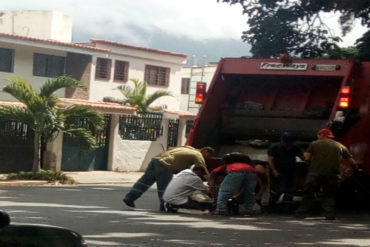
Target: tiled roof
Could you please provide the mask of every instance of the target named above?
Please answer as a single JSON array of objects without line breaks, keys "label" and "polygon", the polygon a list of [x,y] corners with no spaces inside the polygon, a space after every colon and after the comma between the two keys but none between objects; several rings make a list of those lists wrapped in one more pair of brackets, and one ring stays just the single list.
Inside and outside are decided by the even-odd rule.
[{"label": "tiled roof", "polygon": [[80,43],[65,42],[54,40],[37,38],[7,33],[0,32],[0,37],[4,37],[13,39],[29,41],[34,42],[60,46],[77,48],[89,50],[94,51],[106,52],[110,52],[110,49],[100,48],[95,46],[95,43],[101,43],[115,46],[128,48],[133,49],[150,52],[158,53],[162,54],[182,57],[187,58],[186,54],[177,53],[166,51],[154,49],[143,47],[129,45],[116,42],[98,39],[91,39],[92,44]]},{"label": "tiled roof", "polygon": [[53,40],[36,38],[32,37],[18,35],[6,33],[1,33],[0,31],[0,37],[3,37],[15,39],[29,41],[35,42],[48,44],[60,46],[69,47],[78,48],[95,51],[105,52],[109,52],[110,50],[108,49],[100,48],[93,46],[84,44],[76,43],[72,43],[59,41]]},{"label": "tiled roof", "polygon": [[[64,98],[60,98],[61,103],[66,106],[70,105],[74,105],[89,106],[97,110],[99,110],[103,112],[111,113],[124,114],[131,114],[135,112],[136,108],[128,106],[123,106],[119,104],[115,103],[107,102],[96,102],[85,100],[80,99]],[[21,107],[25,107],[24,103],[12,101],[0,101],[0,105],[13,106]]]},{"label": "tiled roof", "polygon": [[7,101],[0,101],[0,106],[12,106],[21,107],[25,107],[25,104],[21,103],[22,102]]},{"label": "tiled roof", "polygon": [[172,110],[166,110],[163,112],[170,114],[179,115],[177,116],[184,117],[194,117],[198,114],[192,112],[180,110],[176,111]]},{"label": "tiled roof", "polygon": [[135,112],[136,108],[129,106],[124,106],[120,104],[116,103],[108,102],[94,101],[90,101],[81,99],[65,98],[60,98],[61,102],[68,105],[69,104],[79,105],[86,106],[90,106],[94,108],[102,111],[106,111],[118,113],[122,113],[131,114]]},{"label": "tiled roof", "polygon": [[129,45],[112,41],[103,40],[99,39],[90,39],[92,43],[98,43],[110,45],[120,47],[133,49],[150,52],[153,52],[167,55],[178,56],[185,58],[187,58],[187,55],[185,54],[177,53],[166,51],[148,48],[136,46]]}]

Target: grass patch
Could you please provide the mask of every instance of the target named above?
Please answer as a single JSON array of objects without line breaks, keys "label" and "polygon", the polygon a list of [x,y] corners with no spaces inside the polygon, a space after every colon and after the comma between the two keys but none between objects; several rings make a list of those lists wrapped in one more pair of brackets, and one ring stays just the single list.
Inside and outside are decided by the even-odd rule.
[{"label": "grass patch", "polygon": [[71,177],[65,174],[61,171],[41,170],[38,172],[26,172],[22,171],[18,173],[11,173],[7,175],[7,180],[45,180],[49,182],[57,182],[57,181],[63,184],[71,184],[75,183],[74,179]]}]

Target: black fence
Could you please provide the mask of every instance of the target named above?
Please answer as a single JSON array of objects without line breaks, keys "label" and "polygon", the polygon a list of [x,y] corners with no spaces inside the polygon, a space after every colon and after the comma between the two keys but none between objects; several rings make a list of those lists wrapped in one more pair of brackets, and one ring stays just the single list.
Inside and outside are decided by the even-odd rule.
[{"label": "black fence", "polygon": [[139,113],[136,115],[124,115],[120,116],[119,123],[119,133],[122,139],[129,140],[147,140],[154,141],[163,134],[163,128],[161,124],[163,115],[160,113]]},{"label": "black fence", "polygon": [[186,128],[185,137],[187,138],[189,133],[190,133],[192,126],[194,122],[194,120],[187,120],[186,123]]},{"label": "black fence", "polygon": [[177,146],[178,138],[179,120],[169,120],[168,133],[168,142],[167,146],[170,147],[175,147]]},{"label": "black fence", "polygon": [[0,173],[5,173],[23,171],[29,171],[32,169],[34,140],[34,132],[27,124],[15,121],[0,120]]},{"label": "black fence", "polygon": [[[88,120],[88,119],[80,117],[72,117],[68,119],[68,121],[76,125],[76,127],[81,128],[85,128],[91,131],[93,136],[96,138],[97,146],[99,147],[103,147],[107,145],[109,140],[109,132],[111,120],[111,115],[104,115],[104,123],[101,129],[97,130],[92,125]],[[63,137],[68,141],[72,142],[72,143],[76,141],[70,136],[65,135],[67,136]]]},{"label": "black fence", "polygon": [[32,129],[30,129],[28,125],[24,123],[20,122],[12,121],[0,121],[0,137],[2,140],[7,139],[11,139],[16,138],[16,139],[24,141],[24,142],[33,141],[34,134]]}]

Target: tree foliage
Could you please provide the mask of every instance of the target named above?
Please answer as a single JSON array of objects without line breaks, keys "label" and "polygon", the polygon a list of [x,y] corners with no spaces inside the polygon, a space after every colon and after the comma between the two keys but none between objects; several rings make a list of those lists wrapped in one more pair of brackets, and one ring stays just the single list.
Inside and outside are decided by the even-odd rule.
[{"label": "tree foliage", "polygon": [[152,103],[159,98],[165,96],[171,96],[170,92],[163,90],[159,90],[149,95],[146,95],[147,91],[147,83],[136,78],[132,78],[129,80],[133,83],[133,87],[126,85],[119,86],[117,89],[122,93],[123,100],[119,100],[112,98],[104,98],[104,101],[109,101],[116,102],[135,107],[140,111],[145,112],[149,110]]},{"label": "tree foliage", "polygon": [[27,81],[19,77],[15,76],[8,78],[9,84],[3,88],[4,92],[8,93],[26,106],[24,108],[12,106],[0,106],[0,119],[11,120],[26,123],[34,132],[34,158],[32,171],[36,172],[40,170],[40,166],[41,144],[51,141],[61,132],[65,133],[75,138],[82,145],[91,148],[95,146],[96,141],[90,130],[79,127],[72,121],[74,117],[79,117],[84,118],[88,121],[96,128],[100,128],[103,123],[103,116],[98,112],[88,107],[72,105],[66,108],[61,106],[58,98],[55,93],[57,90],[68,87],[79,88],[86,90],[86,87],[80,82],[68,76],[62,76],[49,80],[41,86],[40,92],[36,92]]},{"label": "tree foliage", "polygon": [[[360,19],[363,26],[370,27],[370,0],[221,0],[230,4],[241,4],[243,8],[243,14],[248,15],[248,22],[249,30],[243,32],[242,39],[252,45],[251,51],[254,57],[275,57],[282,53],[287,53],[304,57],[318,57],[323,55],[329,50],[334,50],[338,48],[337,44],[341,41],[340,37],[333,34],[330,28],[322,17],[322,13],[335,12],[340,13],[339,22],[342,28],[342,35],[346,35],[352,28],[355,19]],[[370,30],[356,42],[359,49],[359,57],[363,60],[370,60]]]},{"label": "tree foliage", "polygon": [[359,49],[355,47],[352,46],[352,47],[341,48],[330,50],[326,53],[328,54],[324,56],[324,58],[335,59],[355,59],[353,60],[359,59]]}]

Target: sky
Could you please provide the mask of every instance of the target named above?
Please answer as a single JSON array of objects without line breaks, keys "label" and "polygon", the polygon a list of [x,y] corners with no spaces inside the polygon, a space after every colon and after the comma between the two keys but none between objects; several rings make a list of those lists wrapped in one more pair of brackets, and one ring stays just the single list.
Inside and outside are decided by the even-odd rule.
[{"label": "sky", "polygon": [[[0,4],[0,10],[52,10],[64,12],[72,16],[73,20],[73,42],[89,42],[89,38],[95,38],[114,41],[127,44],[187,54],[189,63],[202,64],[210,62],[216,62],[222,57],[232,57],[249,56],[250,45],[241,40],[242,31],[247,29],[247,17],[242,14],[242,8],[239,4],[231,6],[225,3],[219,3],[215,0],[17,0],[7,1],[3,0]],[[344,47],[352,45],[355,41],[366,30],[357,22],[354,30],[345,37],[340,45]],[[339,26],[336,21],[336,14],[329,14],[324,16],[335,34],[340,34]]]}]

